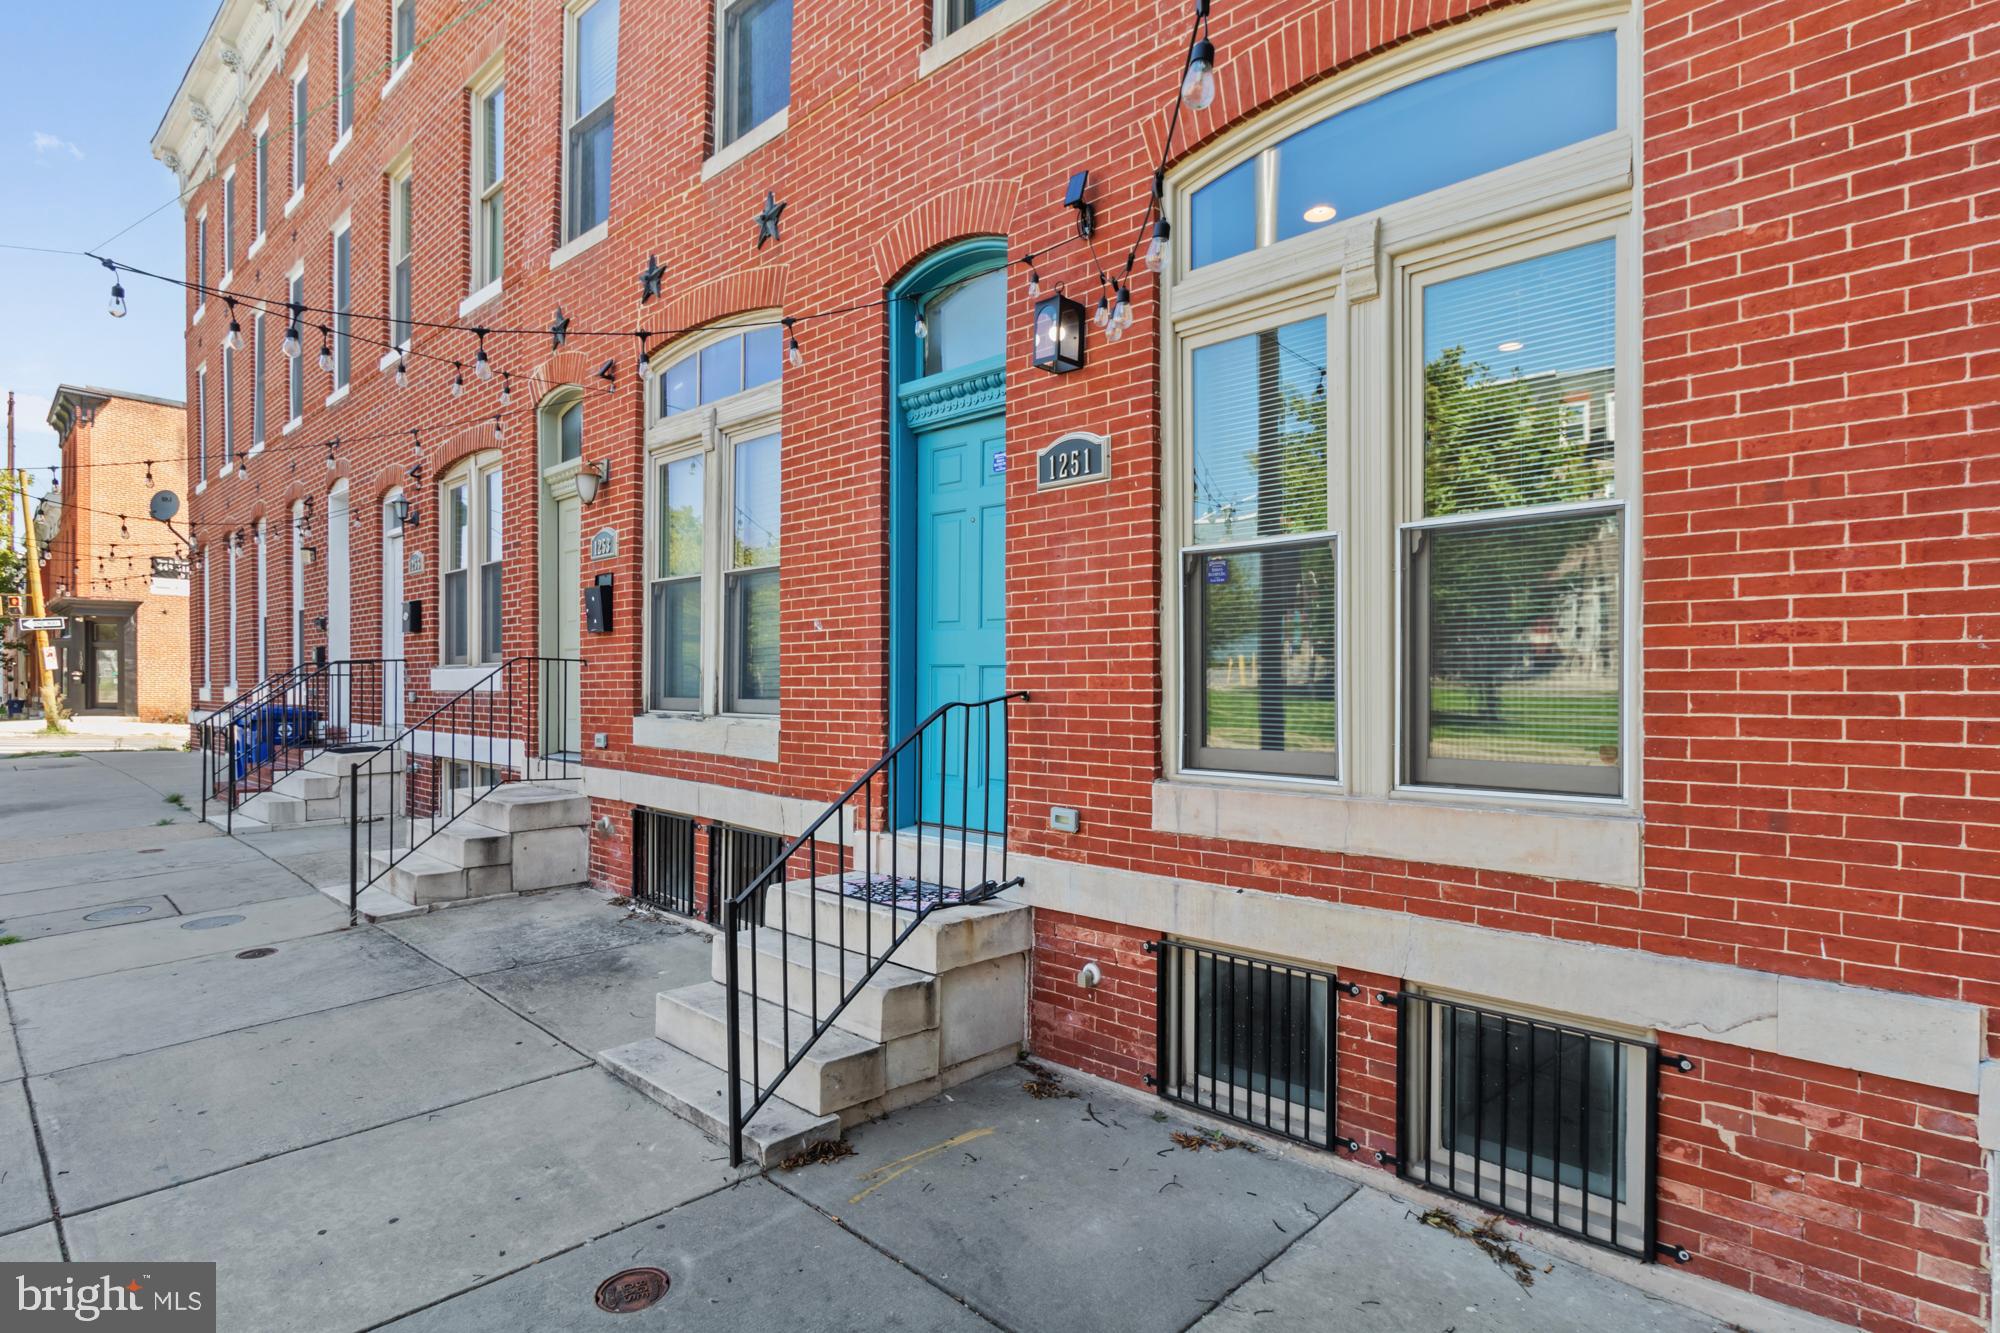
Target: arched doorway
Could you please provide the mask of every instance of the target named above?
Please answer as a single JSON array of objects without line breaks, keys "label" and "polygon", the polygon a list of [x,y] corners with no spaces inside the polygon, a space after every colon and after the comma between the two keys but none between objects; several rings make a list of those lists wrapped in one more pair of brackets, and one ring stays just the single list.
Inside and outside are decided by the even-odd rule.
[{"label": "arched doorway", "polygon": [[[1005,690],[1005,247],[1000,239],[982,239],[957,246],[919,267],[896,286],[891,306],[891,357],[896,373],[892,436],[892,727],[900,737],[943,704],[993,698]],[[901,811],[903,819],[997,830],[1002,811],[1004,760],[996,737],[954,735],[945,739],[942,770],[925,777],[921,808]]]}]

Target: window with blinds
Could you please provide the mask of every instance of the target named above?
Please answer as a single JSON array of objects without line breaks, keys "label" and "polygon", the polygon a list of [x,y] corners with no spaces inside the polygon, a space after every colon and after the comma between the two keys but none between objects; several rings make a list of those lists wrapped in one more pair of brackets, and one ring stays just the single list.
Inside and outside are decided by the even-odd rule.
[{"label": "window with blinds", "polygon": [[705,547],[703,454],[697,453],[657,463],[655,489],[654,575],[649,588],[652,674],[650,707],[663,710],[694,711],[700,707],[701,579]]},{"label": "window with blinds", "polygon": [[1423,518],[1405,526],[1412,686],[1410,777],[1420,783],[1586,795],[1617,795],[1621,787],[1623,504],[1615,479],[1615,243],[1607,239],[1433,283],[1423,290]]},{"label": "window with blinds", "polygon": [[1338,549],[1328,518],[1327,322],[1316,316],[1199,347],[1191,356],[1190,544],[1184,548],[1187,760],[1191,767],[1327,776],[1338,774]]},{"label": "window with blinds", "polygon": [[776,712],[779,702],[779,556],[781,519],[780,438],[776,432],[737,442],[734,446],[734,537],[725,585],[729,654],[727,708],[731,711]]},{"label": "window with blinds", "polygon": [[612,156],[619,8],[618,0],[598,0],[574,14],[571,38],[571,95],[567,109],[566,240],[574,239],[607,220]]}]

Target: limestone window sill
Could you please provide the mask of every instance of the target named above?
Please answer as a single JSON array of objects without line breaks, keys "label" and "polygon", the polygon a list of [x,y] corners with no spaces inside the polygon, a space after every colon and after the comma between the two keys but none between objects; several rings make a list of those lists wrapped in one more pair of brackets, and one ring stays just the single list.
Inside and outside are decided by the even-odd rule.
[{"label": "limestone window sill", "polygon": [[702,165],[700,178],[706,181],[728,169],[785,132],[788,125],[789,109],[788,104],[710,156]]},{"label": "limestone window sill", "polygon": [[774,763],[778,761],[780,728],[777,716],[717,715],[713,716],[649,713],[634,717],[632,727],[633,744],[638,747],[709,754]]},{"label": "limestone window sill", "polygon": [[608,219],[602,222],[568,242],[551,253],[548,266],[552,270],[562,266],[605,240],[608,234]]},{"label": "limestone window sill", "polygon": [[490,302],[498,299],[503,292],[501,280],[495,280],[466,297],[459,305],[459,317],[463,319]]},{"label": "limestone window sill", "polygon": [[1296,790],[1182,778],[1154,782],[1151,824],[1156,832],[1222,839],[1635,887],[1640,883],[1643,821],[1629,810],[1538,809],[1522,804],[1489,804],[1398,796],[1386,798],[1347,795],[1301,783]]},{"label": "limestone window sill", "polygon": [[927,77],[957,60],[1043,8],[1051,0],[1005,0],[1000,4],[955,31],[938,38],[920,54],[918,73],[920,78]]}]

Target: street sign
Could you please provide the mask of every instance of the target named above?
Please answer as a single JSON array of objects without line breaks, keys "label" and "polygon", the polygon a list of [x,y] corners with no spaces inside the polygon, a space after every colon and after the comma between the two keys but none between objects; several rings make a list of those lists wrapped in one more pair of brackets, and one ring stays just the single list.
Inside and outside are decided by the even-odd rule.
[{"label": "street sign", "polygon": [[66,618],[59,616],[44,616],[42,617],[21,617],[18,621],[18,627],[24,631],[61,631],[66,623]]}]

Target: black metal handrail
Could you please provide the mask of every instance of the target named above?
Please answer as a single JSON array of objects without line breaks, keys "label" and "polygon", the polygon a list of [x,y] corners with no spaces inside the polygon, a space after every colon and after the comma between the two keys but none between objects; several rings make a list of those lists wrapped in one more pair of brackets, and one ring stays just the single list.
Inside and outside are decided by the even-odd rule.
[{"label": "black metal handrail", "polygon": [[[497,788],[510,782],[560,780],[580,775],[577,738],[569,735],[569,697],[580,682],[581,660],[522,655],[499,662],[472,684],[402,728],[349,769],[350,921],[358,921],[360,894]],[[377,824],[384,826],[387,856],[379,866],[375,864]],[[463,787],[447,780],[461,764],[469,771]],[[394,795],[378,801],[380,779],[387,779]],[[418,821],[429,823],[418,837]]]},{"label": "black metal handrail", "polygon": [[[806,1055],[923,921],[935,910],[984,902],[1021,882],[1007,874],[1007,724],[1011,702],[1030,699],[1025,691],[1011,691],[980,702],[951,702],[938,707],[878,759],[799,834],[787,841],[770,864],[724,901],[729,1146],[732,1165],[741,1165],[743,1131]],[[804,857],[805,929],[800,955],[813,969],[802,1044],[792,1050],[793,868]],[[780,1009],[781,1067],[764,1077],[760,1003],[774,998]],[[759,985],[759,929],[778,930],[778,983],[772,993]],[[841,992],[822,1012],[817,968],[823,944],[840,963]],[[859,976],[848,979],[846,958],[855,952],[847,925],[849,901],[864,904]],[[739,945],[749,909],[749,1018],[744,1023]],[[935,879],[925,879],[925,827],[937,829]],[[823,941],[819,907],[823,897],[835,904],[832,937]],[[913,875],[905,876],[899,840],[915,834]],[[889,921],[878,951],[875,930],[876,908],[887,906]],[[958,830],[955,879],[945,830]],[[887,877],[878,876],[878,841],[886,841]],[[742,1053],[746,1034],[750,1048],[747,1107]],[[996,835],[998,874],[993,874]]]},{"label": "black metal handrail", "polygon": [[357,729],[387,720],[392,697],[400,698],[402,659],[363,659],[301,664],[262,681],[212,712],[200,725],[199,744],[203,754],[202,819],[212,796],[225,799],[225,830],[233,833],[233,813],[244,800],[271,789],[279,778],[303,766],[315,753],[352,736]]}]

